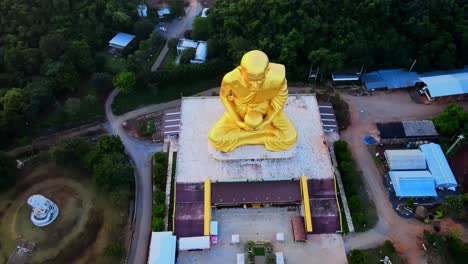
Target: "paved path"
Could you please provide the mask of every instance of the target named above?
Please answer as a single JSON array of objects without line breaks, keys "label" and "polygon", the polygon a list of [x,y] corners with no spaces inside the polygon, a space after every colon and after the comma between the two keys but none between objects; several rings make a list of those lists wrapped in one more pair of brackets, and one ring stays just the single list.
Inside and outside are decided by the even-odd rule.
[{"label": "paved path", "polygon": [[105,109],[107,119],[110,125],[110,132],[120,137],[128,154],[134,162],[136,169],[135,196],[134,222],[132,240],[128,256],[128,263],[135,264],[142,264],[147,262],[148,250],[151,228],[152,198],[151,159],[155,152],[162,151],[162,144],[154,144],[137,140],[127,135],[122,128],[120,118],[113,115],[111,107],[113,101],[119,90],[114,90],[106,100]]},{"label": "paved path", "polygon": [[[186,30],[191,29],[193,25],[193,22],[196,16],[201,13],[202,9],[201,4],[196,0],[191,0],[189,5],[186,9],[186,15],[181,22],[173,26],[175,27],[169,29],[168,40],[171,38],[180,38]],[[169,50],[167,42],[163,48],[151,68],[151,71],[156,71],[159,67],[163,61]]]},{"label": "paved path", "polygon": [[[373,248],[387,239],[392,240],[398,252],[410,263],[425,263],[426,259],[421,249],[417,239],[425,228],[429,229],[432,226],[426,226],[414,219],[405,219],[400,217],[394,212],[386,191],[383,185],[382,178],[367,148],[362,142],[362,137],[367,134],[377,134],[376,122],[430,119],[442,111],[447,105],[427,105],[415,104],[411,99],[406,91],[400,91],[389,94],[379,93],[373,96],[365,97],[358,97],[342,94],[342,98],[350,105],[351,125],[342,134],[342,138],[349,143],[352,154],[363,174],[369,196],[374,202],[378,215],[378,222],[374,228],[364,233],[353,233],[345,236],[345,250]],[[468,104],[464,103],[464,108],[468,109]]]}]

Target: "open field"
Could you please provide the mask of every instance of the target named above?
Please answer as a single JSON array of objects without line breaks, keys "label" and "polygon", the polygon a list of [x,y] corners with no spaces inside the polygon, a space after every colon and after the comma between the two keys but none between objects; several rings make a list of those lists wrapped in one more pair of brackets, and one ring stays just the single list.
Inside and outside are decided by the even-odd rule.
[{"label": "open field", "polygon": [[[10,256],[14,254],[16,246],[21,242],[26,242],[34,244],[34,248],[28,258],[28,263],[119,263],[122,258],[105,257],[103,253],[106,247],[124,241],[126,233],[120,231],[125,230],[127,219],[127,208],[115,208],[104,193],[96,191],[91,178],[83,172],[58,167],[50,163],[33,167],[31,171],[23,171],[22,179],[18,182],[15,189],[0,195],[0,262],[5,263]],[[46,227],[35,227],[29,219],[31,208],[26,202],[28,197],[33,194],[41,194],[50,199],[58,205],[60,212],[56,220]]]}]

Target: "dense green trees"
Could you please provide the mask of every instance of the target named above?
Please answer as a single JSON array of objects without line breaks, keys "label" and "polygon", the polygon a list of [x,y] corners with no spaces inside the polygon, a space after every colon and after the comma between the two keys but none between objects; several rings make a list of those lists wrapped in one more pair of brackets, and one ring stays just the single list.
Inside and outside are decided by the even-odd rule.
[{"label": "dense green trees", "polygon": [[183,51],[181,56],[180,59],[180,63],[183,64],[190,64],[190,61],[195,58],[196,50],[197,49],[188,48]]},{"label": "dense green trees", "polygon": [[[135,8],[139,1],[97,0],[82,0],[78,1],[64,0],[51,1],[37,0],[5,0],[0,2],[0,102],[0,148],[16,142],[21,138],[31,137],[38,120],[37,116],[44,116],[57,110],[70,94],[84,98],[88,92],[86,88],[87,81],[96,68],[103,72],[103,60],[95,57],[97,52],[104,50],[109,40],[116,32],[123,31],[136,34],[143,39],[151,33],[150,22],[146,20],[139,20],[136,14]],[[13,109],[4,109],[12,101],[20,101],[25,102]],[[81,102],[86,101],[80,97]],[[76,116],[73,120],[81,118]],[[76,103],[75,99],[70,103]]]},{"label": "dense green trees", "polygon": [[463,107],[459,105],[451,104],[440,114],[435,118],[433,120],[434,124],[441,134],[443,136],[448,137],[452,137],[456,133],[468,133],[468,112],[464,111]]},{"label": "dense green trees", "polygon": [[114,78],[113,83],[113,85],[124,93],[128,94],[134,91],[136,87],[136,77],[134,73],[132,72],[127,71],[125,72],[120,73]]},{"label": "dense green trees", "polygon": [[124,147],[119,137],[111,135],[103,135],[98,140],[94,146],[81,138],[75,138],[61,142],[52,147],[49,151],[50,156],[53,161],[59,165],[66,166],[73,166],[88,170],[93,176],[97,187],[105,191],[112,193],[113,201],[116,205],[122,204],[122,200],[128,200],[129,192],[128,193],[129,186],[134,182],[134,171],[133,167],[124,153]]},{"label": "dense green trees", "polygon": [[394,0],[313,1],[309,0],[295,1],[269,0],[262,1],[232,0],[218,0],[207,18],[211,24],[210,38],[218,42],[224,55],[237,62],[243,53],[249,49],[258,48],[265,51],[273,61],[284,63],[292,77],[304,79],[308,68],[319,66],[323,72],[344,68],[365,66],[369,70],[393,67],[409,67],[414,59],[418,59],[415,68],[420,71],[438,68],[449,68],[458,67],[468,63],[468,33],[467,22],[468,2],[456,0],[440,1],[426,1],[420,0],[403,2]]},{"label": "dense green trees", "polygon": [[15,159],[3,152],[0,152],[0,191],[5,189],[11,186],[15,183],[17,172],[17,168]]}]

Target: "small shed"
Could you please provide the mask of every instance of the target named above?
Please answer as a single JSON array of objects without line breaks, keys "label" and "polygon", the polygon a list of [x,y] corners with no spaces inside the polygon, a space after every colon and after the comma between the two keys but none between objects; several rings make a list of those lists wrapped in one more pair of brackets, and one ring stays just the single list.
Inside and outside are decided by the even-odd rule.
[{"label": "small shed", "polygon": [[198,63],[202,63],[206,60],[207,54],[207,42],[205,41],[199,41],[196,49],[195,58],[190,61],[190,62],[194,64]]},{"label": "small shed", "polygon": [[438,197],[435,188],[434,179],[429,171],[424,170],[422,171],[390,171],[389,174],[396,196],[400,198],[417,197]]},{"label": "small shed", "polygon": [[157,11],[159,18],[161,18],[167,15],[170,15],[171,14],[170,9],[166,8],[162,8],[164,9]]},{"label": "small shed", "polygon": [[109,42],[109,46],[113,48],[121,50],[130,44],[129,43],[136,37],[133,35],[124,33],[120,32],[121,33],[117,33]]},{"label": "small shed", "polygon": [[428,167],[430,171],[434,178],[436,187],[443,189],[455,190],[458,185],[453,173],[443,152],[439,144],[431,143],[429,144],[424,144],[419,147],[421,151],[425,154]]},{"label": "small shed", "polygon": [[418,149],[406,149],[404,150],[386,150],[384,153],[390,170],[426,170],[426,162],[424,154]]},{"label": "small shed", "polygon": [[151,237],[148,260],[147,263],[150,264],[175,264],[176,240],[176,236],[173,235],[172,232],[152,232]]},{"label": "small shed", "polygon": [[202,250],[205,249],[210,249],[210,240],[209,236],[200,236],[198,237],[187,237],[179,238],[179,251]]}]

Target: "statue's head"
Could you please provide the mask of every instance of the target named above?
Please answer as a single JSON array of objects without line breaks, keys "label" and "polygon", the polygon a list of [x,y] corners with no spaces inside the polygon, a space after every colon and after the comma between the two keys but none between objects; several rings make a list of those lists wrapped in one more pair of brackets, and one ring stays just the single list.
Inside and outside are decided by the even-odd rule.
[{"label": "statue's head", "polygon": [[267,72],[269,68],[269,61],[268,57],[264,52],[257,50],[253,50],[246,53],[242,58],[241,62],[240,67],[242,74],[243,79],[252,86],[256,89],[260,88],[263,84]]}]

